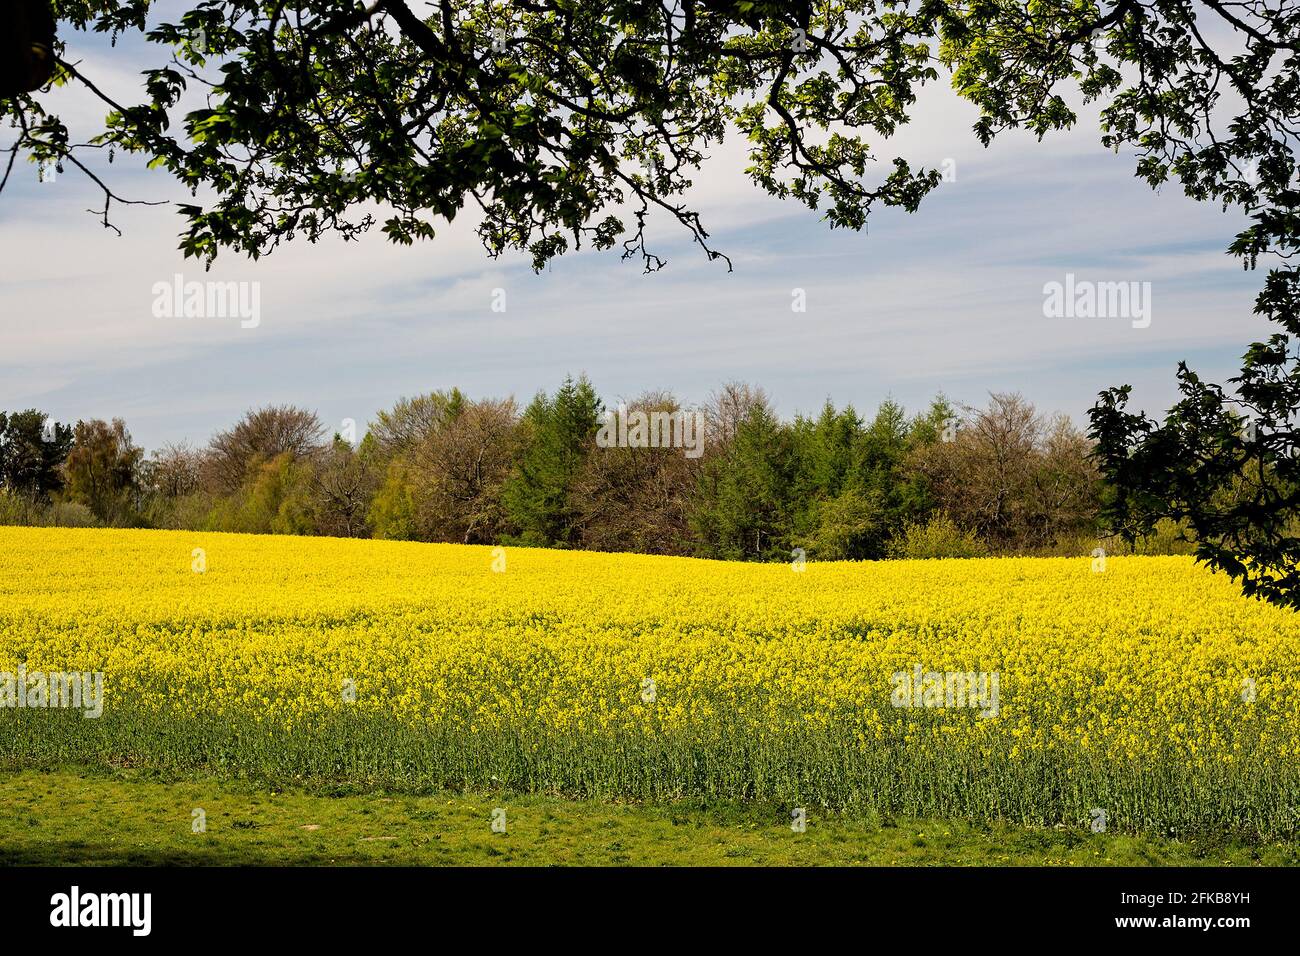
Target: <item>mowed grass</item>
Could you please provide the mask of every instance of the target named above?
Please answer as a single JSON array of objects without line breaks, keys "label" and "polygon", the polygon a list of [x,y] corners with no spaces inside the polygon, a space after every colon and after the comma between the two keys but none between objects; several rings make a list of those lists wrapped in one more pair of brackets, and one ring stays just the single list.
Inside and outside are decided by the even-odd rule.
[{"label": "mowed grass", "polygon": [[[531,795],[452,793],[424,796],[389,794],[338,796],[262,790],[236,782],[192,779],[165,782],[129,771],[21,771],[8,776],[0,790],[0,863],[7,865],[447,865],[459,866],[862,865],[1008,866],[1294,865],[1300,861],[1300,846],[1284,843],[1187,842],[1063,829],[1032,829],[1000,824],[834,815],[810,811],[805,833],[792,832],[787,810],[771,806],[608,803]],[[505,809],[506,833],[491,831],[494,809]],[[193,833],[194,809],[206,814],[206,832]]]}]

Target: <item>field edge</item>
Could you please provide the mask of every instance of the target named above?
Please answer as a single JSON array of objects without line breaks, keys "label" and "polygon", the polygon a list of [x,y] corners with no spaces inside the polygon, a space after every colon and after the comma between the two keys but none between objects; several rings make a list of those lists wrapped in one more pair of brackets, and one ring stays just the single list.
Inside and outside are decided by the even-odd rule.
[{"label": "field edge", "polygon": [[237,781],[190,777],[166,781],[125,770],[65,768],[51,771],[21,770],[8,775],[0,792],[0,865],[185,865],[702,866],[1290,866],[1300,864],[1300,847],[1293,843],[1188,840],[931,819],[885,819],[808,811],[805,832],[794,832],[788,817],[775,807],[728,804],[607,802],[525,794],[451,793],[422,796],[383,793],[341,796],[265,788]]}]

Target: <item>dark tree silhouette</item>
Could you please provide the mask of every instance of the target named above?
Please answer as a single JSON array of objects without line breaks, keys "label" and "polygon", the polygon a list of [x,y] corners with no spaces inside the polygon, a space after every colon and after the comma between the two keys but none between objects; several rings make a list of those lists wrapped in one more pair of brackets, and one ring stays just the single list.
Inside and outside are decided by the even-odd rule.
[{"label": "dark tree silhouette", "polygon": [[8,0],[3,31],[0,31],[0,99],[34,91],[48,83],[54,72],[55,25],[52,11],[46,0]]}]

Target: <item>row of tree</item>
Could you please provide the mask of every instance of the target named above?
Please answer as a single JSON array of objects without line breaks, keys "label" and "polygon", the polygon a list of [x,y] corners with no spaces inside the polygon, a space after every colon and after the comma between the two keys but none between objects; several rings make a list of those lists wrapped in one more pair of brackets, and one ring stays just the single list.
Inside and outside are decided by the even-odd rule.
[{"label": "row of tree", "polygon": [[553,394],[540,394],[521,410],[512,399],[471,399],[456,388],[405,399],[379,414],[359,443],[328,432],[316,414],[290,405],[253,410],[201,448],[169,443],[146,457],[121,420],[57,424],[36,409],[0,416],[0,521],[373,537],[393,539],[523,545],[786,561],[800,550],[812,559],[840,559],[1036,552],[1069,546],[1097,534],[1102,490],[1088,439],[1064,417],[1044,417],[1019,395],[994,394],[985,409],[957,408],[940,396],[924,412],[910,416],[894,401],[885,401],[870,418],[828,402],[818,415],[783,421],[762,389],[735,383],[720,388],[701,409],[687,410],[668,392],[650,392],[626,405],[632,411],[698,415],[704,433],[701,454],[674,447],[607,447],[595,439],[609,411],[586,379],[568,380]]}]

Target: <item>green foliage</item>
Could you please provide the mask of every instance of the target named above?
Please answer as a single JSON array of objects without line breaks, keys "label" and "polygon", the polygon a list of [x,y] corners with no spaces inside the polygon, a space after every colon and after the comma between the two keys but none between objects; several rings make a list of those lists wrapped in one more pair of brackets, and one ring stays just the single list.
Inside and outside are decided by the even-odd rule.
[{"label": "green foliage", "polygon": [[47,414],[34,409],[8,414],[0,411],[0,487],[33,500],[46,500],[63,487],[62,467],[73,445],[73,430],[68,426],[49,421]]},{"label": "green foliage", "polygon": [[522,424],[523,448],[514,473],[505,483],[502,494],[506,515],[517,531],[516,540],[521,544],[537,546],[569,545],[575,542],[579,518],[568,492],[592,447],[603,406],[587,379],[583,377],[576,381],[568,377],[552,399],[539,394],[525,411]]},{"label": "green foliage", "polygon": [[947,430],[955,428],[960,418],[959,412],[941,392],[932,401],[924,414],[919,414],[912,420],[909,437],[911,446],[910,451],[931,446],[943,440]]},{"label": "green foliage", "polygon": [[862,425],[861,420],[851,407],[839,413],[828,400],[816,420],[798,417],[789,431],[797,467],[793,490],[793,531],[798,536],[810,534],[819,522],[819,504],[840,494],[852,478]]},{"label": "green foliage", "polygon": [[310,488],[310,471],[308,465],[296,460],[290,453],[284,453],[258,466],[248,484],[234,494],[219,500],[208,518],[206,530],[245,533],[316,534]]},{"label": "green foliage", "polygon": [[763,559],[790,560],[792,519],[796,506],[793,494],[796,464],[791,433],[767,408],[759,406],[737,424],[735,436],[724,451],[706,463],[702,477],[702,492],[690,520],[699,538],[703,554],[732,559]]},{"label": "green foliage", "polygon": [[1196,542],[1188,524],[1165,518],[1156,522],[1149,533],[1137,536],[1132,541],[1116,536],[1099,538],[1095,536],[1087,537],[1082,536],[1067,544],[1065,548],[1048,553],[1073,556],[1088,552],[1101,545],[1107,554],[1148,556],[1193,555],[1196,551]]},{"label": "green foliage", "polygon": [[791,432],[800,465],[800,491],[810,497],[839,495],[851,478],[856,464],[855,458],[856,446],[861,437],[862,421],[851,406],[838,413],[833,404],[827,400],[816,422],[797,417]]},{"label": "green foliage", "polygon": [[[80,423],[69,460],[48,479],[69,485],[46,501],[0,485],[0,523],[136,526],[267,534],[280,533],[576,548],[788,562],[797,547],[816,560],[877,560],[903,551],[984,554],[984,545],[957,534],[945,545],[943,521],[926,525],[935,510],[946,510],[966,529],[968,505],[988,498],[972,459],[953,458],[964,442],[944,439],[955,413],[942,396],[911,420],[897,403],[886,400],[868,422],[852,408],[826,403],[816,418],[779,419],[760,390],[738,385],[713,406],[697,458],[679,447],[596,448],[602,405],[588,381],[568,378],[553,396],[538,395],[521,417],[513,400],[470,400],[455,388],[402,400],[383,413],[355,450],[341,435],[322,447],[316,414],[290,406],[255,409],[201,450],[169,443],[145,460],[121,421]],[[998,552],[1086,554],[1096,535],[1094,478],[1083,436],[1060,424],[1039,443],[1010,444],[1004,462],[1035,479],[1007,487],[1005,507],[1033,516],[1034,525],[1063,529],[1045,541],[994,544]],[[9,436],[31,436],[35,454],[57,455],[57,443],[39,444],[39,434],[64,436],[35,411],[5,418]],[[648,392],[635,407],[673,413],[681,407],[667,392]],[[1037,422],[1031,406],[1016,398],[1017,422]],[[1142,547],[1172,550],[1171,543],[1149,543]]]},{"label": "green foliage", "polygon": [[[864,557],[880,558],[885,556],[887,539],[899,531],[906,522],[915,520],[928,513],[933,504],[924,476],[908,466],[909,456],[915,448],[931,440],[923,425],[909,423],[903,407],[890,400],[885,400],[860,440],[853,485],[865,498],[876,502],[881,518],[880,529]],[[932,418],[943,399],[938,398],[929,413]]]},{"label": "green foliage", "polygon": [[828,401],[817,420],[797,419],[792,430],[799,464],[794,530],[816,558],[827,559],[878,559],[886,556],[889,539],[907,522],[925,516],[934,506],[927,479],[908,460],[914,449],[937,441],[950,408],[940,397],[926,415],[909,422],[903,407],[889,399],[882,403],[869,425],[850,407],[838,412]]},{"label": "green foliage", "polygon": [[945,513],[939,512],[926,523],[910,523],[905,526],[899,538],[893,542],[890,551],[892,557],[906,559],[972,558],[986,556],[989,548],[973,534],[960,528]]},{"label": "green foliage", "polygon": [[[467,206],[484,211],[477,229],[488,255],[522,250],[539,270],[553,257],[586,244],[637,258],[651,271],[665,262],[645,246],[645,218],[651,208],[669,214],[712,258],[719,258],[696,211],[682,198],[708,153],[733,129],[750,143],[746,174],[764,190],[823,211],[831,225],[861,229],[875,203],[914,209],[940,175],[893,158],[883,176],[871,177],[870,138],[889,135],[905,120],[920,85],[938,78],[929,48],[939,24],[931,4],[915,15],[858,4],[689,3],[669,11],[647,0],[602,5],[553,0],[517,7],[449,1],[439,15],[405,2],[346,8],[331,0],[304,0],[289,17],[280,3],[219,0],[144,24],[148,2],[93,0],[61,8],[64,29],[143,33],[155,55],[144,63],[142,91],[105,102],[110,112],[94,144],[136,153],[209,199],[178,206],[187,223],[180,245],[187,255],[211,260],[223,248],[257,257],[298,236],[314,241],[332,231],[350,238],[377,226],[396,244],[429,238]],[[9,109],[23,115],[23,148],[37,158],[66,159],[76,148],[61,119],[42,110],[40,94],[15,98]],[[84,65],[63,67],[61,80],[81,81]],[[196,88],[211,94],[186,114]],[[74,61],[61,35],[56,48],[65,61]]]},{"label": "green foliage", "polygon": [[376,538],[395,540],[415,540],[418,536],[417,512],[412,482],[404,465],[398,461],[389,465],[383,482],[375,496],[370,508],[369,517]]},{"label": "green foliage", "polygon": [[804,542],[810,557],[822,560],[839,560],[858,559],[882,556],[887,538],[885,512],[878,499],[867,496],[855,489],[850,489],[833,498],[818,501],[813,510],[816,523],[813,532]]},{"label": "green foliage", "polygon": [[[84,82],[111,111],[89,145],[134,152],[209,199],[179,206],[188,223],[180,245],[187,255],[210,259],[225,247],[257,258],[294,237],[355,236],[377,225],[396,244],[429,238],[468,207],[483,211],[478,230],[488,255],[523,250],[536,267],[584,243],[639,258],[649,270],[665,262],[645,247],[645,218],[651,207],[669,215],[714,259],[708,230],[683,196],[706,156],[734,129],[749,147],[743,172],[767,193],[817,209],[832,227],[863,228],[874,206],[914,209],[940,182],[940,173],[870,149],[907,123],[924,85],[947,82],[978,111],[973,133],[984,145],[1009,128],[1044,134],[1076,123],[1072,102],[1100,99],[1103,145],[1137,154],[1137,174],[1156,187],[1175,177],[1189,195],[1262,211],[1236,244],[1250,260],[1292,235],[1290,181],[1295,165],[1289,127],[1300,65],[1293,56],[1297,14],[1287,6],[1236,9],[1174,0],[1103,0],[1099,3],[978,4],[837,2],[817,4],[625,1],[613,5],[547,0],[518,7],[449,0],[436,13],[399,1],[346,8],[331,0],[303,0],[289,17],[275,0],[217,0],[146,23],[147,0],[90,0],[60,5],[59,82]],[[141,91],[109,99],[66,49],[69,29],[118,34],[140,32],[148,43]],[[19,148],[37,159],[70,159],[81,147],[39,92],[2,101],[22,131]],[[183,114],[197,89],[211,92],[200,107]],[[1235,96],[1223,98],[1219,86],[1230,79]]]},{"label": "green foliage", "polygon": [[1152,556],[1161,555],[1191,554],[1195,553],[1196,543],[1187,521],[1179,522],[1165,517],[1157,521],[1148,534],[1137,537],[1132,544],[1133,554]]},{"label": "green foliage", "polygon": [[128,526],[135,523],[138,486],[138,471],[144,455],[143,450],[134,444],[124,422],[115,418],[111,424],[98,420],[78,422],[74,430],[74,442],[64,467],[67,500],[84,505],[102,524]]}]

